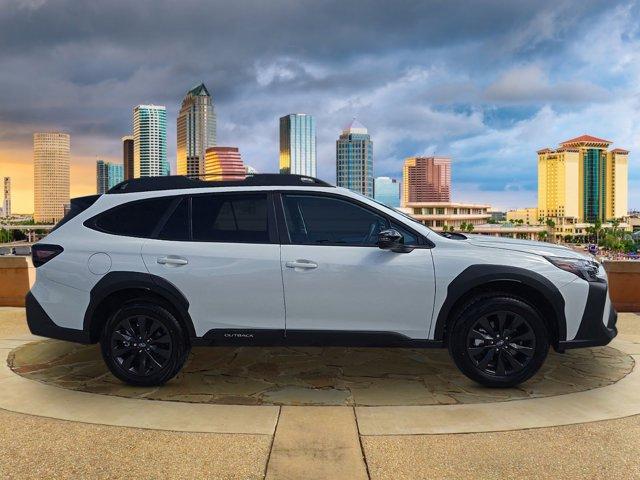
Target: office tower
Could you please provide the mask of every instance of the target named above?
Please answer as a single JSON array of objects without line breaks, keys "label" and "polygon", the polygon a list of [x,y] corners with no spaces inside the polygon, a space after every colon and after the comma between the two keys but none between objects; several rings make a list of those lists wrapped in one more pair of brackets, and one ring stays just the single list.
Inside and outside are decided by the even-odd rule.
[{"label": "office tower", "polygon": [[133,111],[134,161],[134,178],[169,175],[170,171],[167,159],[166,128],[166,110],[165,106],[147,105],[137,105]]},{"label": "office tower", "polygon": [[285,174],[297,174],[315,177],[317,173],[316,150],[316,128],[314,119],[311,115],[300,113],[302,114],[290,114],[280,118],[280,142],[279,163],[280,173]]},{"label": "office tower", "polygon": [[108,189],[108,181],[107,164],[102,160],[96,160],[96,194],[104,194]]},{"label": "office tower", "polygon": [[393,178],[387,177],[376,177],[374,185],[375,200],[388,206],[394,208],[398,208],[400,205],[400,182]]},{"label": "office tower", "polygon": [[3,214],[6,218],[11,216],[11,177],[4,177],[4,195],[3,210]]},{"label": "office tower", "polygon": [[412,157],[405,160],[403,168],[402,191],[402,195],[401,202],[403,206],[407,203],[424,202],[450,202],[451,184],[451,160],[447,157],[433,157]]},{"label": "office tower", "polygon": [[628,151],[618,148],[607,151],[612,142],[588,135],[583,135],[563,142],[554,150],[545,148],[538,151],[538,207],[539,215],[544,218],[571,218],[581,222],[593,223],[597,220],[606,221],[613,218],[621,218],[627,216],[628,188]]},{"label": "office tower", "polygon": [[105,193],[114,186],[123,181],[123,175],[124,169],[122,164],[116,164],[108,162],[104,162],[103,160],[96,160],[96,183],[97,185],[96,190],[97,194],[101,194]]},{"label": "office tower", "polygon": [[373,144],[366,128],[354,118],[343,130],[336,143],[336,185],[353,191],[372,198],[374,194],[373,159]]},{"label": "office tower", "polygon": [[206,148],[216,146],[216,118],[215,109],[212,98],[205,85],[201,83],[189,91],[184,98],[177,119],[177,175],[192,175],[196,176],[204,173]]},{"label": "office tower", "polygon": [[134,136],[129,135],[122,137],[123,151],[123,179],[126,180],[134,178]]},{"label": "office tower", "polygon": [[107,166],[107,174],[108,180],[107,184],[108,190],[124,180],[124,169],[122,164],[108,163]]},{"label": "office tower", "polygon": [[33,137],[34,141],[34,221],[39,222],[51,223],[59,221],[63,217],[64,205],[69,203],[70,199],[69,183],[70,171],[70,135],[62,132],[47,132],[43,133],[35,133]]},{"label": "office tower", "polygon": [[247,172],[240,155],[238,147],[226,147],[218,146],[208,148],[205,153],[205,176],[206,180],[224,181],[225,180],[241,180],[245,178]]}]

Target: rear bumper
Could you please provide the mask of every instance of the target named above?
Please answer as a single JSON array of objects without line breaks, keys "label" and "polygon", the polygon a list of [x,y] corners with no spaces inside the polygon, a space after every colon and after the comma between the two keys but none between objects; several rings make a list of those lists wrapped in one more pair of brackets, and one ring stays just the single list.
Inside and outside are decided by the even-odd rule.
[{"label": "rear bumper", "polygon": [[578,332],[573,340],[559,342],[558,351],[563,351],[567,349],[607,345],[617,334],[616,321],[617,323],[617,313],[608,299],[607,282],[594,282],[589,285],[589,290],[588,297],[584,312]]},{"label": "rear bumper", "polygon": [[57,326],[47,314],[33,294],[30,292],[26,295],[25,302],[27,322],[32,334],[45,337],[79,343],[91,343],[89,336],[85,331]]}]

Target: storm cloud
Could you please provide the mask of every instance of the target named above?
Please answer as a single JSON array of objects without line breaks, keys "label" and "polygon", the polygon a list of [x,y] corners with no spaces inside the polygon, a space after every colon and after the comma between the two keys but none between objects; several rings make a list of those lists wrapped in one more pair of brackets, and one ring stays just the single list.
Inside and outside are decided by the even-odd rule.
[{"label": "storm cloud", "polygon": [[[120,137],[131,130],[131,109],[140,102],[167,105],[169,158],[175,166],[175,118],[183,94],[202,80],[213,94],[218,116],[219,143],[240,146],[245,162],[264,172],[277,170],[277,118],[285,113],[305,111],[317,117],[319,175],[331,181],[335,178],[335,140],[342,126],[355,116],[368,127],[373,137],[376,175],[400,175],[402,159],[409,155],[438,153],[453,156],[454,193],[459,199],[491,201],[498,206],[515,206],[535,202],[535,149],[584,133],[607,137],[632,151],[631,183],[640,184],[635,153],[640,147],[639,132],[640,69],[637,2],[585,1],[330,1],[103,1],[0,0],[0,149],[18,152],[20,162],[30,163],[31,134],[38,130],[62,129],[72,133],[72,161],[89,167],[96,158],[120,159]],[[640,198],[633,198],[631,206],[640,207]]]}]

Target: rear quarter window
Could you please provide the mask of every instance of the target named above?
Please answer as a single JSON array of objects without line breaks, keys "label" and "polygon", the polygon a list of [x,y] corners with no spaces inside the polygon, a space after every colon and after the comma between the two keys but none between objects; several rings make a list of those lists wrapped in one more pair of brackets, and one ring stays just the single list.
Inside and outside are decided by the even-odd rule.
[{"label": "rear quarter window", "polygon": [[85,226],[100,231],[111,234],[118,235],[136,237],[150,237],[167,211],[174,201],[176,197],[163,197],[157,198],[130,202],[113,208],[102,213],[85,222]]}]

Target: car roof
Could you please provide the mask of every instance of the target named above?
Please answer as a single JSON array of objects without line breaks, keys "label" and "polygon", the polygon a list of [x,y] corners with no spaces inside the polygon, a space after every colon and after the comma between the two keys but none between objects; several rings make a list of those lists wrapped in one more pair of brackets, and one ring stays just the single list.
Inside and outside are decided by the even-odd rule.
[{"label": "car roof", "polygon": [[198,177],[178,176],[145,177],[127,180],[120,183],[108,190],[107,195],[116,194],[173,190],[181,190],[199,188],[232,187],[286,186],[307,187],[334,187],[328,183],[313,177],[300,175],[286,174],[248,174],[245,179],[226,181],[209,181]]}]

